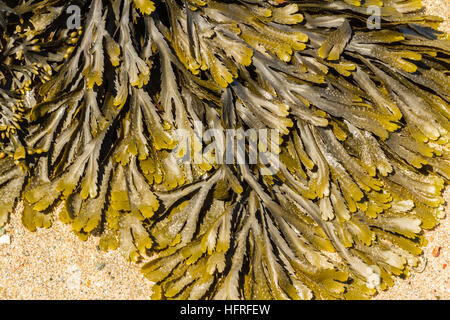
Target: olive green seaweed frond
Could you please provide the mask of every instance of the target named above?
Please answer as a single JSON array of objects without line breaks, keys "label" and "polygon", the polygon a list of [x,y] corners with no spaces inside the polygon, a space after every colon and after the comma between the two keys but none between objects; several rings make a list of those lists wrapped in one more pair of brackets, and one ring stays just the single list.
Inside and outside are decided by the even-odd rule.
[{"label": "olive green seaweed frond", "polygon": [[[329,0],[325,1],[255,0],[15,0],[0,0],[0,226],[4,225],[18,204],[23,202],[22,221],[28,230],[51,226],[57,206],[60,218],[83,240],[96,235],[103,250],[119,249],[128,261],[145,262],[141,271],[152,282],[154,299],[365,299],[393,285],[393,276],[408,276],[426,243],[422,230],[436,227],[443,210],[442,192],[450,178],[449,132],[450,44],[448,35],[437,30],[441,19],[423,14],[419,0]],[[280,145],[273,156],[247,163],[222,162],[215,148],[221,139],[191,139],[182,147],[177,131],[198,138],[197,126],[200,122],[203,131],[210,129],[223,136],[231,130],[271,130],[281,133],[269,141]],[[244,158],[267,147],[263,144],[250,144],[244,148]],[[278,169],[268,176],[264,170],[277,159]],[[80,29],[69,29],[68,19],[79,19]],[[369,25],[376,7],[379,28]],[[192,154],[197,161],[181,161]],[[67,9],[79,7],[80,16]]]}]

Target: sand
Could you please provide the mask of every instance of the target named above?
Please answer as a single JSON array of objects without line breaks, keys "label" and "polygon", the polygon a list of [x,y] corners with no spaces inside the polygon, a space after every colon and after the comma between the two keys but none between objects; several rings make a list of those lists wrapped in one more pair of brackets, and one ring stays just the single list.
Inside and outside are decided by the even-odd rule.
[{"label": "sand", "polygon": [[[98,250],[97,243],[98,239],[94,237],[85,242],[80,241],[71,231],[70,227],[58,221],[49,229],[42,229],[33,233],[28,231],[22,226],[19,212],[12,215],[10,223],[0,233],[0,299],[149,299],[151,295],[151,283],[144,278],[140,272],[140,266],[127,262],[118,251],[104,252]],[[397,279],[394,287],[377,295],[374,299],[450,299],[449,249],[450,217],[450,206],[447,204],[446,216],[438,227],[425,233],[429,243],[424,249],[425,270],[414,271],[409,279]],[[450,0],[421,0],[427,6],[427,13],[442,16],[445,20],[441,28],[449,32]],[[446,199],[450,200],[450,188],[446,193]],[[435,255],[440,247],[439,256]]]},{"label": "sand", "polygon": [[0,245],[0,299],[149,299],[151,295],[151,283],[143,277],[137,265],[128,262],[118,251],[104,252],[97,249],[98,239],[94,237],[85,242],[80,241],[78,237],[71,232],[71,227],[58,221],[49,229],[40,229],[32,233],[25,229],[20,220],[20,214],[14,214],[10,222],[7,226],[5,235],[9,236],[11,240],[11,245]]}]

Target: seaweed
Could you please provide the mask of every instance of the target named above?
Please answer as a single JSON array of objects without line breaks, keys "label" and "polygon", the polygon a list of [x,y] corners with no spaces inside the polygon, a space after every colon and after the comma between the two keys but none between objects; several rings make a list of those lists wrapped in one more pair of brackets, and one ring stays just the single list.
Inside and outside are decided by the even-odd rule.
[{"label": "seaweed", "polygon": [[[29,231],[51,226],[56,209],[62,222],[69,224],[82,241],[97,235],[101,250],[119,249],[128,260],[145,263],[141,270],[154,285],[153,299],[364,299],[393,285],[393,276],[408,276],[426,243],[422,230],[436,227],[443,210],[442,192],[449,179],[449,40],[447,34],[437,31],[440,19],[422,14],[420,1],[400,0],[289,1],[147,0],[25,0],[0,2],[0,226],[4,225],[19,203],[23,203],[22,222]],[[224,137],[234,131],[250,140],[237,153],[237,161],[224,161]],[[278,132],[256,143],[253,132]],[[369,25],[374,7],[378,9],[379,28]],[[67,19],[79,18],[80,28],[70,30]],[[80,17],[70,17],[73,6],[79,7]]]}]

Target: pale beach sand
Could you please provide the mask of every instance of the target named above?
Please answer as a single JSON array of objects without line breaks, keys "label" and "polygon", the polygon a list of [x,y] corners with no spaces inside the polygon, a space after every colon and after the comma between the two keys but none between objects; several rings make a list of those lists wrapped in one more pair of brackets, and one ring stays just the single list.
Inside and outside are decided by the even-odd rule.
[{"label": "pale beach sand", "polygon": [[[142,276],[139,266],[127,262],[118,251],[104,253],[97,249],[98,238],[92,237],[84,243],[71,232],[70,227],[58,221],[49,229],[42,229],[33,233],[29,232],[22,226],[19,213],[15,213],[4,230],[6,238],[10,238],[11,244],[0,244],[0,299],[149,299],[151,295],[151,283]],[[424,249],[424,258],[427,262],[425,268],[421,273],[415,272],[407,279],[397,279],[394,287],[377,295],[374,299],[450,299],[450,267],[445,267],[449,262],[450,222],[450,207],[447,203],[446,217],[437,228],[425,234],[430,243]],[[441,16],[446,20],[440,27],[450,33],[450,0],[421,0],[427,7],[427,13]],[[435,257],[432,252],[436,247],[441,247],[439,256]],[[450,203],[450,188],[447,188],[446,199]],[[0,238],[3,233],[0,229]]]}]

